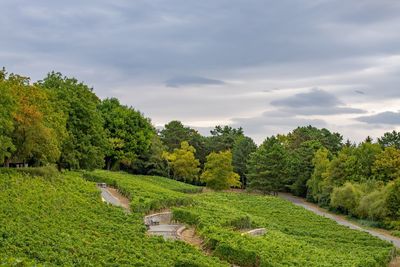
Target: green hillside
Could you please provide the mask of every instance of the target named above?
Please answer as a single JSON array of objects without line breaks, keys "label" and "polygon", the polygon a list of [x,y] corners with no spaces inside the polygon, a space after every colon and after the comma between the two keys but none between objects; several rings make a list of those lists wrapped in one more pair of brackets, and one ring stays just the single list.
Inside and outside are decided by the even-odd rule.
[{"label": "green hillside", "polygon": [[[57,177],[47,178],[25,176],[21,174],[0,174],[0,264],[7,266],[14,262],[24,261],[30,263],[36,262],[51,266],[99,266],[103,265],[112,266],[227,266],[217,259],[203,255],[200,251],[182,242],[167,242],[160,238],[146,236],[141,213],[126,214],[123,210],[103,204],[100,198],[100,194],[93,183],[85,181],[78,173],[68,173]],[[147,192],[145,186],[142,191],[144,196],[153,192],[151,187]]]},{"label": "green hillside", "polygon": [[[367,234],[349,229],[278,198],[259,196],[242,193],[199,193],[201,188],[160,177],[150,176],[140,176],[104,171],[77,173],[69,172],[47,178],[43,177],[35,177],[13,172],[0,174],[0,263],[6,266],[19,261],[29,264],[95,266],[103,265],[116,266],[229,266],[228,262],[243,266],[385,266],[393,249],[391,245]],[[197,249],[179,241],[165,241],[160,238],[146,236],[142,216],[152,210],[161,209],[167,207],[173,208],[175,218],[184,223],[195,226],[213,256],[206,255]],[[95,181],[104,181],[117,187],[131,199],[132,214],[126,214],[122,209],[103,204],[100,199],[100,193],[95,186]],[[267,232],[265,236],[253,237],[241,234],[243,230],[265,226]]]}]

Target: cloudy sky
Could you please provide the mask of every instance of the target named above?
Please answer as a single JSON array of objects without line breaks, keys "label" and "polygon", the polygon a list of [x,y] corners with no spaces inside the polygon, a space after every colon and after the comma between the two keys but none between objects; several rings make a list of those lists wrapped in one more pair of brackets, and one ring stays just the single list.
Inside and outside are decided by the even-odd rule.
[{"label": "cloudy sky", "polygon": [[285,133],[298,126],[311,124],[337,131],[354,141],[361,141],[367,135],[377,137],[386,131],[400,128],[400,1],[396,0],[278,0],[150,0],[120,1],[90,0],[84,1],[16,0],[10,1],[0,0],[0,64],[9,71],[30,76],[34,81],[43,78],[51,69],[75,77],[94,87],[95,92],[102,98],[114,96],[120,98],[122,103],[135,107],[151,118],[155,125],[161,125],[175,118],[204,132],[218,123],[244,127],[246,133],[259,142],[267,136],[278,133]]}]

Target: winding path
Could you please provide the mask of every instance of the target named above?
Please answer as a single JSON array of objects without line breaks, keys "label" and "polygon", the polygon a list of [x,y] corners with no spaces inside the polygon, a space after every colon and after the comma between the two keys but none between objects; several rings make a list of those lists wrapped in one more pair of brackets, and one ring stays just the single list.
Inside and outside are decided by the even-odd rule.
[{"label": "winding path", "polygon": [[354,223],[347,221],[344,217],[337,215],[331,213],[324,210],[318,206],[314,204],[307,202],[303,199],[289,194],[284,193],[280,193],[279,196],[295,204],[313,212],[321,216],[326,217],[335,221],[339,224],[346,226],[352,229],[366,232],[374,236],[386,241],[390,242],[400,250],[400,238],[395,237],[383,231],[376,230],[364,228]]},{"label": "winding path", "polygon": [[120,194],[116,189],[109,187],[104,187],[98,186],[98,187],[101,191],[101,197],[103,201],[113,205],[118,206],[124,208],[126,212],[130,212],[129,200],[125,197]]}]

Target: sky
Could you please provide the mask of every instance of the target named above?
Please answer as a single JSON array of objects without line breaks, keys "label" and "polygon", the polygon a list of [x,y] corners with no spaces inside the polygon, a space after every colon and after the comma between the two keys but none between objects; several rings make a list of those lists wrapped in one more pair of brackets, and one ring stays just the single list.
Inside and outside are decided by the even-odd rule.
[{"label": "sky", "polygon": [[16,0],[10,1],[0,0],[0,65],[8,71],[31,77],[32,81],[43,79],[52,70],[74,77],[94,88],[94,92],[102,98],[117,97],[122,103],[133,107],[152,119],[153,125],[160,126],[174,119],[180,120],[186,125],[194,127],[204,134],[216,125],[243,126],[245,133],[259,143],[268,136],[279,133],[287,133],[298,126],[313,125],[342,133],[344,137],[356,142],[362,141],[367,135],[377,138],[387,131],[400,129],[400,1],[396,0],[278,0],[148,0],[122,1],[88,0],[84,1]]}]

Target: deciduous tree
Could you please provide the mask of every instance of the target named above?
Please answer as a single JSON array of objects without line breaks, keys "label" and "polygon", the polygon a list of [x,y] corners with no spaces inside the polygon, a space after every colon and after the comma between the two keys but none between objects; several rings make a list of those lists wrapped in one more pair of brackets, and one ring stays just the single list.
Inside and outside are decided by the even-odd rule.
[{"label": "deciduous tree", "polygon": [[166,152],[165,151],[164,156],[168,161],[172,172],[172,176],[177,180],[188,182],[194,182],[198,179],[200,169],[199,166],[199,161],[195,157],[195,148],[189,145],[189,142],[183,141],[180,148],[176,148],[172,153]]},{"label": "deciduous tree", "polygon": [[221,190],[228,189],[231,187],[240,187],[240,176],[233,171],[232,160],[232,155],[230,151],[221,151],[219,152],[213,152],[207,156],[207,160],[205,164],[204,171],[201,176],[201,181],[205,182],[207,187],[216,190]]}]

